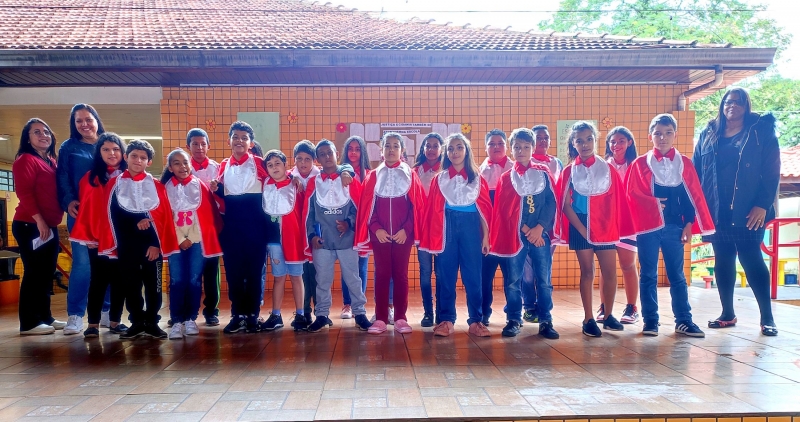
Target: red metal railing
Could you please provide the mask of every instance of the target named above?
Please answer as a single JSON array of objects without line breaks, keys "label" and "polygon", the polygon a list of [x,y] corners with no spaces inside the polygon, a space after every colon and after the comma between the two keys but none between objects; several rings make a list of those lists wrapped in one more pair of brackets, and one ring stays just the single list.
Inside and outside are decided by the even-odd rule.
[{"label": "red metal railing", "polygon": [[766,229],[771,230],[771,248],[766,246],[762,241],[761,249],[770,259],[771,287],[771,299],[777,299],[778,276],[779,268],[779,249],[785,247],[795,247],[800,248],[800,240],[783,243],[779,243],[780,227],[789,224],[800,223],[800,218],[796,217],[786,218],[777,218],[771,221],[766,224]]}]

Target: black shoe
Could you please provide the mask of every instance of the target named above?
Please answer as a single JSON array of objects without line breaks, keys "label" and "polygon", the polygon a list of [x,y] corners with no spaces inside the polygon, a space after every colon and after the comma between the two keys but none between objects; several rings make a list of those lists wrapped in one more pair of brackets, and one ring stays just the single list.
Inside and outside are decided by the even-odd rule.
[{"label": "black shoe", "polygon": [[140,336],[144,334],[146,328],[145,324],[141,323],[133,323],[131,327],[125,332],[120,334],[120,339],[132,339]]},{"label": "black shoe", "polygon": [[218,317],[214,315],[210,315],[205,317],[205,322],[206,326],[216,326],[220,325],[220,322]]},{"label": "black shoe", "polygon": [[366,315],[361,314],[363,315],[359,315],[355,316],[355,323],[359,330],[365,331],[369,329],[372,325],[372,324],[366,316]]},{"label": "black shoe", "polygon": [[293,320],[291,324],[292,328],[293,326],[294,331],[306,331],[308,328],[309,324],[308,320],[305,315],[296,316],[298,315],[296,315]]},{"label": "black shoe", "polygon": [[684,321],[676,323],[675,332],[681,334],[691,337],[700,338],[704,338],[705,334],[698,326],[691,321]]},{"label": "black shoe", "polygon": [[602,336],[602,332],[594,319],[590,319],[590,320],[582,325],[582,331],[584,335],[591,337],[598,337]]},{"label": "black shoe", "polygon": [[99,337],[99,329],[96,327],[88,327],[84,332],[84,337],[87,338],[95,338]]},{"label": "black shoe", "polygon": [[265,331],[271,331],[285,327],[281,315],[270,314],[267,320],[260,325],[260,330]]},{"label": "black shoe", "polygon": [[313,323],[308,326],[307,331],[310,332],[317,332],[333,324],[327,316],[317,316]]},{"label": "black shoe", "polygon": [[224,327],[223,332],[228,334],[237,332],[242,331],[246,329],[246,321],[244,317],[238,316],[233,316],[228,324]]},{"label": "black shoe", "polygon": [[245,322],[246,326],[246,333],[256,333],[261,331],[261,325],[264,321],[253,315],[246,318]]},{"label": "black shoe", "polygon": [[155,323],[145,324],[145,330],[144,334],[157,339],[165,339],[168,337],[167,333],[163,330]]},{"label": "black shoe", "polygon": [[603,323],[603,328],[607,330],[618,331],[623,331],[624,327],[614,316],[609,314],[605,316]]},{"label": "black shoe", "polygon": [[167,323],[168,327],[172,327],[174,324],[173,320],[171,318],[169,319],[168,319]]},{"label": "black shoe", "polygon": [[551,321],[544,321],[540,322],[539,329],[539,335],[540,335],[547,339],[555,340],[560,338],[559,333],[554,329]]},{"label": "black shoe", "polygon": [[502,336],[507,337],[513,337],[517,336],[520,332],[520,323],[516,321],[508,321],[506,325],[502,331]]},{"label": "black shoe", "polygon": [[523,320],[526,322],[534,323],[538,323],[539,321],[537,312],[534,310],[526,310],[523,315]]},{"label": "black shoe", "polygon": [[778,330],[776,326],[772,325],[762,325],[761,328],[761,334],[765,336],[777,336],[778,334]]},{"label": "black shoe", "polygon": [[420,323],[421,327],[432,327],[434,324],[433,317],[431,313],[425,313]]},{"label": "black shoe", "polygon": [[125,325],[126,324],[118,323],[118,325],[114,327],[110,327],[109,330],[112,334],[123,334],[130,328]]},{"label": "black shoe", "polygon": [[660,324],[657,322],[645,322],[643,327],[642,334],[646,336],[658,336],[659,326]]}]

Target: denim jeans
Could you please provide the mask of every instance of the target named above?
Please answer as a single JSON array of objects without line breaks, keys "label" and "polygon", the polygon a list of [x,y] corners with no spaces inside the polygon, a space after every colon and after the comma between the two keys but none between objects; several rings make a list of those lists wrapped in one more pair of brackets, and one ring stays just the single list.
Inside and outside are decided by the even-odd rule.
[{"label": "denim jeans", "polygon": [[190,320],[196,320],[200,309],[202,292],[202,278],[205,261],[202,252],[202,247],[200,243],[194,243],[192,246],[168,257],[170,276],[169,306],[171,320],[178,323]]},{"label": "denim jeans", "polygon": [[[522,290],[523,309],[526,311],[535,311],[537,307],[537,291],[536,289],[537,283],[533,269],[530,256],[528,256],[523,267]],[[556,247],[556,246],[551,244],[550,251],[551,263]]]},{"label": "denim jeans", "polygon": [[[70,242],[72,253],[72,265],[69,277],[69,282],[67,296],[67,314],[82,317],[86,314],[91,276],[91,268],[88,250],[86,246],[76,242]],[[75,222],[74,218],[67,216],[67,222],[68,230],[71,232]]]},{"label": "denim jeans", "polygon": [[433,305],[432,286],[431,279],[433,267],[433,255],[426,251],[418,250],[419,271],[420,283],[420,287],[424,311],[425,314],[433,314]]},{"label": "denim jeans", "polygon": [[[365,293],[367,288],[367,277],[368,265],[369,257],[358,257],[358,274],[361,280],[361,289],[362,293]],[[341,277],[343,305],[351,305],[351,300],[347,283],[345,283],[344,276]]]},{"label": "denim jeans", "polygon": [[544,245],[540,247],[535,246],[523,238],[522,250],[514,257],[503,259],[500,264],[504,277],[504,289],[507,303],[506,308],[507,320],[522,323],[522,301],[524,269],[527,261],[530,261],[538,301],[537,310],[540,323],[552,320],[551,312],[553,305],[551,275],[552,265],[551,242],[547,233],[543,233]]},{"label": "denim jeans", "polygon": [[684,245],[681,241],[682,227],[674,224],[668,224],[662,229],[637,236],[638,252],[640,267],[640,296],[643,319],[646,324],[659,322],[657,290],[657,276],[659,256],[659,248],[662,252],[664,263],[670,285],[672,308],[676,323],[692,321],[691,308],[688,301],[688,290],[685,276],[683,271],[684,255]]},{"label": "denim jeans", "polygon": [[480,215],[476,212],[463,212],[445,209],[445,238],[444,249],[436,258],[437,311],[439,315],[440,321],[456,322],[456,284],[460,268],[461,274],[461,279],[466,291],[468,314],[468,324],[483,321],[482,308],[481,271],[483,256],[481,252],[481,226]]},{"label": "denim jeans", "polygon": [[312,254],[313,262],[316,272],[316,296],[315,301],[316,307],[314,311],[316,316],[329,316],[332,302],[331,288],[334,276],[334,265],[338,258],[345,285],[349,285],[349,294],[351,299],[353,315],[357,316],[366,314],[365,308],[366,298],[363,292],[359,288],[362,283],[358,274],[359,268],[357,252],[351,248],[338,250],[320,249],[313,249]]}]

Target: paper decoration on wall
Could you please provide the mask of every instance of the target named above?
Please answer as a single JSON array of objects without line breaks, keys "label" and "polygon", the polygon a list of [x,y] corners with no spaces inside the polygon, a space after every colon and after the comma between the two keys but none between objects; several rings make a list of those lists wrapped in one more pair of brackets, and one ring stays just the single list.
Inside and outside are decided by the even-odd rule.
[{"label": "paper decoration on wall", "polygon": [[445,138],[451,134],[458,133],[462,133],[461,130],[461,124],[455,123],[457,124],[448,124],[447,130],[445,134],[440,134]]},{"label": "paper decoration on wall", "polygon": [[449,135],[447,127],[447,124],[435,123],[432,125],[432,132],[435,132],[439,134],[444,138],[445,138]]},{"label": "paper decoration on wall", "polygon": [[237,112],[237,120],[247,121],[254,130],[256,142],[257,140],[265,152],[272,149],[280,149],[280,125],[279,112]]},{"label": "paper decoration on wall", "polygon": [[350,136],[359,136],[363,138],[365,137],[365,128],[363,124],[357,123],[351,123],[350,126]]},{"label": "paper decoration on wall", "polygon": [[565,165],[569,160],[568,145],[567,145],[572,125],[579,121],[588,121],[597,127],[597,120],[582,119],[578,120],[557,120],[557,156]]},{"label": "paper decoration on wall", "polygon": [[463,133],[464,125],[471,131],[471,125],[458,123],[410,123],[400,122],[378,123],[366,123],[350,122],[350,123],[337,123],[334,142],[337,148],[342,148],[346,139],[352,136],[362,136],[367,144],[367,154],[371,162],[375,165],[381,160],[381,150],[379,144],[381,137],[388,132],[396,132],[402,136],[406,145],[406,154],[409,161],[413,161],[424,138],[428,133],[436,132],[445,137],[452,133]]},{"label": "paper decoration on wall", "polygon": [[216,125],[214,120],[213,119],[209,119],[205,121],[206,125],[209,130],[214,130]]},{"label": "paper decoration on wall", "polygon": [[406,155],[410,157],[415,155],[417,151],[416,146],[417,145],[415,141],[416,135],[412,135],[414,136],[414,138],[410,138],[410,137],[404,135],[403,138],[405,145]]},{"label": "paper decoration on wall", "polygon": [[610,129],[613,125],[614,123],[613,119],[609,117],[604,117],[601,122],[606,129]]},{"label": "paper decoration on wall", "polygon": [[365,124],[365,133],[364,137],[365,141],[370,142],[376,142],[380,141],[381,135],[380,128],[380,124]]},{"label": "paper decoration on wall", "polygon": [[336,126],[336,131],[340,133],[344,133],[347,129],[347,125],[344,123],[338,123]]},{"label": "paper decoration on wall", "polygon": [[369,161],[374,162],[381,160],[381,150],[379,144],[370,141],[367,145],[367,152],[369,159]]},{"label": "paper decoration on wall", "polygon": [[290,112],[287,118],[288,122],[291,124],[297,123],[298,119],[298,117],[296,113],[292,112]]},{"label": "paper decoration on wall", "polygon": [[461,125],[461,133],[465,135],[466,135],[470,134],[472,130],[472,126],[468,123],[464,123],[462,124]]}]

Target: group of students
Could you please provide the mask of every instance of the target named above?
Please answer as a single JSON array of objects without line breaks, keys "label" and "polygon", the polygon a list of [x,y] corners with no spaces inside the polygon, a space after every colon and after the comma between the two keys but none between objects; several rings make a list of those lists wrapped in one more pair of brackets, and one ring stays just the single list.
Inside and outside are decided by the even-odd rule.
[{"label": "group of students", "polygon": [[[463,134],[426,134],[412,167],[406,160],[404,137],[389,131],[381,140],[382,162],[371,170],[364,140],[354,135],[346,141],[340,165],[337,148],[330,140],[297,142],[293,150],[294,167],[279,149],[253,154],[255,135],[251,126],[239,120],[229,128],[230,157],[218,163],[208,158],[209,137],[201,128],[188,131],[185,149],[170,151],[160,182],[146,171],[156,153],[149,143],[138,139],[126,144],[116,134],[104,131],[93,145],[92,169],[81,178],[71,240],[88,248],[91,268],[86,337],[98,337],[103,302],[109,291],[109,330],[124,339],[145,336],[175,339],[197,334],[203,286],[208,296],[219,289],[219,256],[223,256],[232,314],[224,333],[272,331],[284,326],[281,310],[287,276],[291,282],[295,309],[291,324],[295,331],[317,332],[332,325],[331,312],[335,261],[340,263],[344,304],[341,318],[355,318],[355,326],[372,334],[386,333],[389,324],[401,335],[413,331],[407,319],[409,263],[413,245],[417,245],[423,310],[422,327],[432,327],[436,336],[451,336],[456,320],[456,286],[459,273],[466,292],[469,334],[489,337],[493,281],[498,265],[503,273],[506,321],[502,335],[517,336],[524,321],[538,323],[541,337],[558,339],[552,320],[551,260],[557,243],[575,251],[580,268],[580,292],[584,310],[582,333],[593,338],[602,335],[598,322],[607,330],[623,330],[623,324],[638,322],[637,292],[640,287],[644,335],[658,335],[657,266],[661,249],[670,285],[676,333],[700,338],[705,335],[692,320],[683,263],[685,246],[694,234],[710,235],[715,229],[693,163],[675,149],[677,122],[671,114],[660,114],[653,119],[647,132],[654,148],[638,157],[633,134],[623,126],[612,129],[606,139],[606,157],[597,156],[598,130],[585,120],[572,125],[569,141],[570,162],[565,168],[559,159],[547,153],[551,141],[547,126],[515,129],[509,137],[497,128],[485,135],[486,161],[477,166],[470,141]],[[45,122],[33,118],[25,128],[41,137],[28,142],[54,171],[54,139]],[[66,325],[51,316],[48,311],[21,317],[21,334],[47,334]],[[160,328],[162,259],[169,263],[169,335]],[[369,253],[375,261],[375,316],[367,319],[366,266]],[[628,302],[620,321],[613,314],[617,282],[617,255],[623,271]],[[269,317],[260,318],[267,262],[275,279]],[[595,318],[592,303],[595,256],[601,271],[601,305]],[[220,324],[215,312],[204,313],[207,327]],[[123,303],[128,309],[131,328],[121,323]],[[44,242],[49,226],[34,219]],[[638,248],[640,272],[637,280],[634,262]],[[436,273],[435,295],[430,277]]]}]

